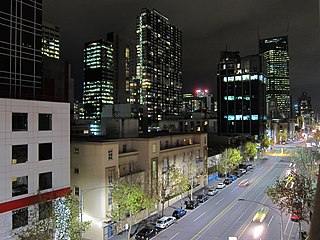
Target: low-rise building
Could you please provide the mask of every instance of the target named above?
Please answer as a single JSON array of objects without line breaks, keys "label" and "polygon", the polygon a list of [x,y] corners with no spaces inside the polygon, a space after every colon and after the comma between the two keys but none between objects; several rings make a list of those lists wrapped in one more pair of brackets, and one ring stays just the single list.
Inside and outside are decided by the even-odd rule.
[{"label": "low-rise building", "polygon": [[[115,184],[124,180],[131,182],[139,182],[150,196],[159,196],[159,183],[170,170],[170,166],[174,165],[187,175],[188,179],[193,182],[194,190],[198,189],[207,184],[207,134],[201,133],[183,134],[160,136],[150,136],[135,138],[107,140],[74,140],[71,144],[71,184],[75,194],[79,196],[82,208],[82,217],[92,221],[91,230],[84,235],[89,239],[104,239],[103,236],[111,236],[116,233],[114,228],[115,226],[109,217],[112,206],[112,190]],[[192,173],[190,172],[191,168],[196,168],[198,172]],[[142,213],[140,218],[146,218],[148,213]],[[117,226],[117,231],[123,230],[123,226]],[[156,210],[160,210],[162,206],[159,202]]]}]

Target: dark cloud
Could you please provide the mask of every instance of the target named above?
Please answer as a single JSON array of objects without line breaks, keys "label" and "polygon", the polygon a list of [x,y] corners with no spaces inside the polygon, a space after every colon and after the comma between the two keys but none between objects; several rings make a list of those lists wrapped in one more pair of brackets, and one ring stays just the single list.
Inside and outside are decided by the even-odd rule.
[{"label": "dark cloud", "polygon": [[207,87],[214,92],[216,88],[216,67],[220,51],[226,49],[240,51],[242,56],[258,53],[258,39],[289,34],[289,42],[291,90],[295,101],[302,91],[306,91],[311,95],[313,104],[316,110],[320,110],[319,78],[320,74],[319,43],[319,3],[315,0],[302,1],[298,0],[204,0],[195,1],[187,0],[89,0],[43,0],[44,19],[61,26],[62,58],[71,62],[73,69],[73,75],[80,87],[83,79],[82,65],[83,55],[83,46],[86,41],[102,38],[108,32],[114,31],[135,39],[136,18],[144,7],[154,8],[169,18],[170,21],[181,29],[183,33],[183,71],[184,91],[190,91],[196,87]]}]

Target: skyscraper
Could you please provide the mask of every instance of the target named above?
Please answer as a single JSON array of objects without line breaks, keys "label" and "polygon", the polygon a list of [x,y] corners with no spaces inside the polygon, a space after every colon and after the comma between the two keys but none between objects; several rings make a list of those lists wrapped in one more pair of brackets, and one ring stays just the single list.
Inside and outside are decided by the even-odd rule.
[{"label": "skyscraper", "polygon": [[282,37],[277,37],[259,40],[259,51],[262,57],[263,64],[265,67],[264,72],[266,73],[267,81],[266,95],[268,104],[275,100],[278,110],[284,118],[291,118],[291,108],[290,89],[289,66],[289,59],[288,36],[280,36]]},{"label": "skyscraper", "polygon": [[262,138],[264,134],[264,123],[266,119],[265,112],[265,78],[261,70],[259,56],[255,55],[241,58],[238,52],[223,51],[221,54],[218,66],[217,82],[218,95],[218,133],[222,135],[242,135],[251,136],[255,139]]},{"label": "skyscraper", "polygon": [[101,39],[95,41],[89,42],[85,44],[84,53],[84,76],[83,95],[84,115],[84,119],[88,119],[96,121],[98,123],[100,122],[101,118],[102,107],[107,104],[114,104],[114,97],[113,93],[114,87],[114,77],[113,79],[114,70],[113,47],[111,43],[105,40]]},{"label": "skyscraper", "polygon": [[314,111],[312,107],[311,101],[311,97],[309,96],[308,96],[307,92],[303,92],[301,96],[301,97],[298,98],[299,109],[300,115],[303,119],[304,125],[304,127],[308,127],[315,122],[315,115]]},{"label": "skyscraper", "polygon": [[60,57],[60,27],[53,24],[47,22],[43,22],[43,26],[42,31],[43,29],[42,35],[42,54],[45,56],[57,59],[61,58]]},{"label": "skyscraper", "polygon": [[145,8],[137,19],[137,69],[136,80],[137,92],[135,95],[137,101],[147,107],[148,112],[149,126],[163,119],[167,116],[173,116],[178,115],[182,106],[182,33],[178,28],[169,22],[168,18],[164,16],[156,10],[152,10]]},{"label": "skyscraper", "polygon": [[135,57],[136,53],[135,44],[134,40],[132,40],[116,33],[112,32],[107,33],[107,41],[112,45],[113,51],[113,74],[114,90],[113,88],[114,96],[114,103],[118,104],[122,104],[129,103],[130,101],[131,84],[134,78],[135,72]]},{"label": "skyscraper", "polygon": [[0,96],[4,97],[34,99],[41,91],[42,84],[41,71],[41,62],[42,58],[41,51],[42,25],[42,0],[35,0],[23,1],[14,0],[10,1],[0,1],[0,13],[1,17],[0,24],[0,71]]}]

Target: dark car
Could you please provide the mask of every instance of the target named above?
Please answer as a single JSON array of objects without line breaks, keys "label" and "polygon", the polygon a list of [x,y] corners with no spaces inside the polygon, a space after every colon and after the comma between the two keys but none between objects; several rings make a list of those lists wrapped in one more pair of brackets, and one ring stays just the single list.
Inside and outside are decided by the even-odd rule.
[{"label": "dark car", "polygon": [[208,196],[206,195],[200,194],[202,195],[198,195],[197,198],[197,200],[201,203],[202,203],[208,200]]},{"label": "dark car", "polygon": [[199,202],[198,200],[187,200],[189,201],[185,201],[186,209],[195,209],[197,206],[198,208]]},{"label": "dark car", "polygon": [[174,217],[178,219],[184,216],[185,214],[186,216],[187,211],[184,209],[178,209],[174,210],[174,211],[172,215]]},{"label": "dark car", "polygon": [[224,179],[223,184],[224,182],[227,186],[228,185],[233,182],[232,181],[232,180],[228,178]]},{"label": "dark car", "polygon": [[147,227],[142,228],[136,235],[135,239],[137,240],[142,239],[147,240],[145,239],[150,239],[157,234],[157,229],[153,227],[149,226],[145,226]]}]

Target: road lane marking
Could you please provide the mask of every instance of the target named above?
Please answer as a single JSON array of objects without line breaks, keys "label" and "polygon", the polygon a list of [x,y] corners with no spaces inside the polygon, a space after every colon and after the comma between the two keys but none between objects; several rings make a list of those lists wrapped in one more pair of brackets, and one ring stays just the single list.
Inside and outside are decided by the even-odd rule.
[{"label": "road lane marking", "polygon": [[[215,217],[208,223],[197,233],[191,238],[191,240],[198,239],[203,235],[204,231],[206,231],[208,227],[212,224],[230,209],[238,200],[239,199],[235,199],[225,208]],[[274,165],[266,171],[261,175],[259,177],[251,186],[253,186],[255,185],[264,177],[274,168]],[[245,193],[249,192],[249,191],[248,187],[244,192],[239,195],[238,198],[241,198]]]},{"label": "road lane marking", "polygon": [[179,235],[179,232],[177,233],[170,238],[168,239],[171,240],[174,238],[178,235]]},{"label": "road lane marking", "polygon": [[284,231],[284,233],[285,233],[288,227],[289,223],[289,217]]},{"label": "road lane marking", "polygon": [[269,226],[271,223],[274,217],[274,214],[267,225],[269,228]]},{"label": "road lane marking", "polygon": [[195,219],[192,221],[195,222],[205,214],[207,213],[205,212],[203,213]]},{"label": "road lane marking", "polygon": [[218,201],[215,205],[217,205],[223,200],[225,199],[223,197],[222,199]]},{"label": "road lane marking", "polygon": [[230,192],[233,192],[240,187],[237,187]]}]

